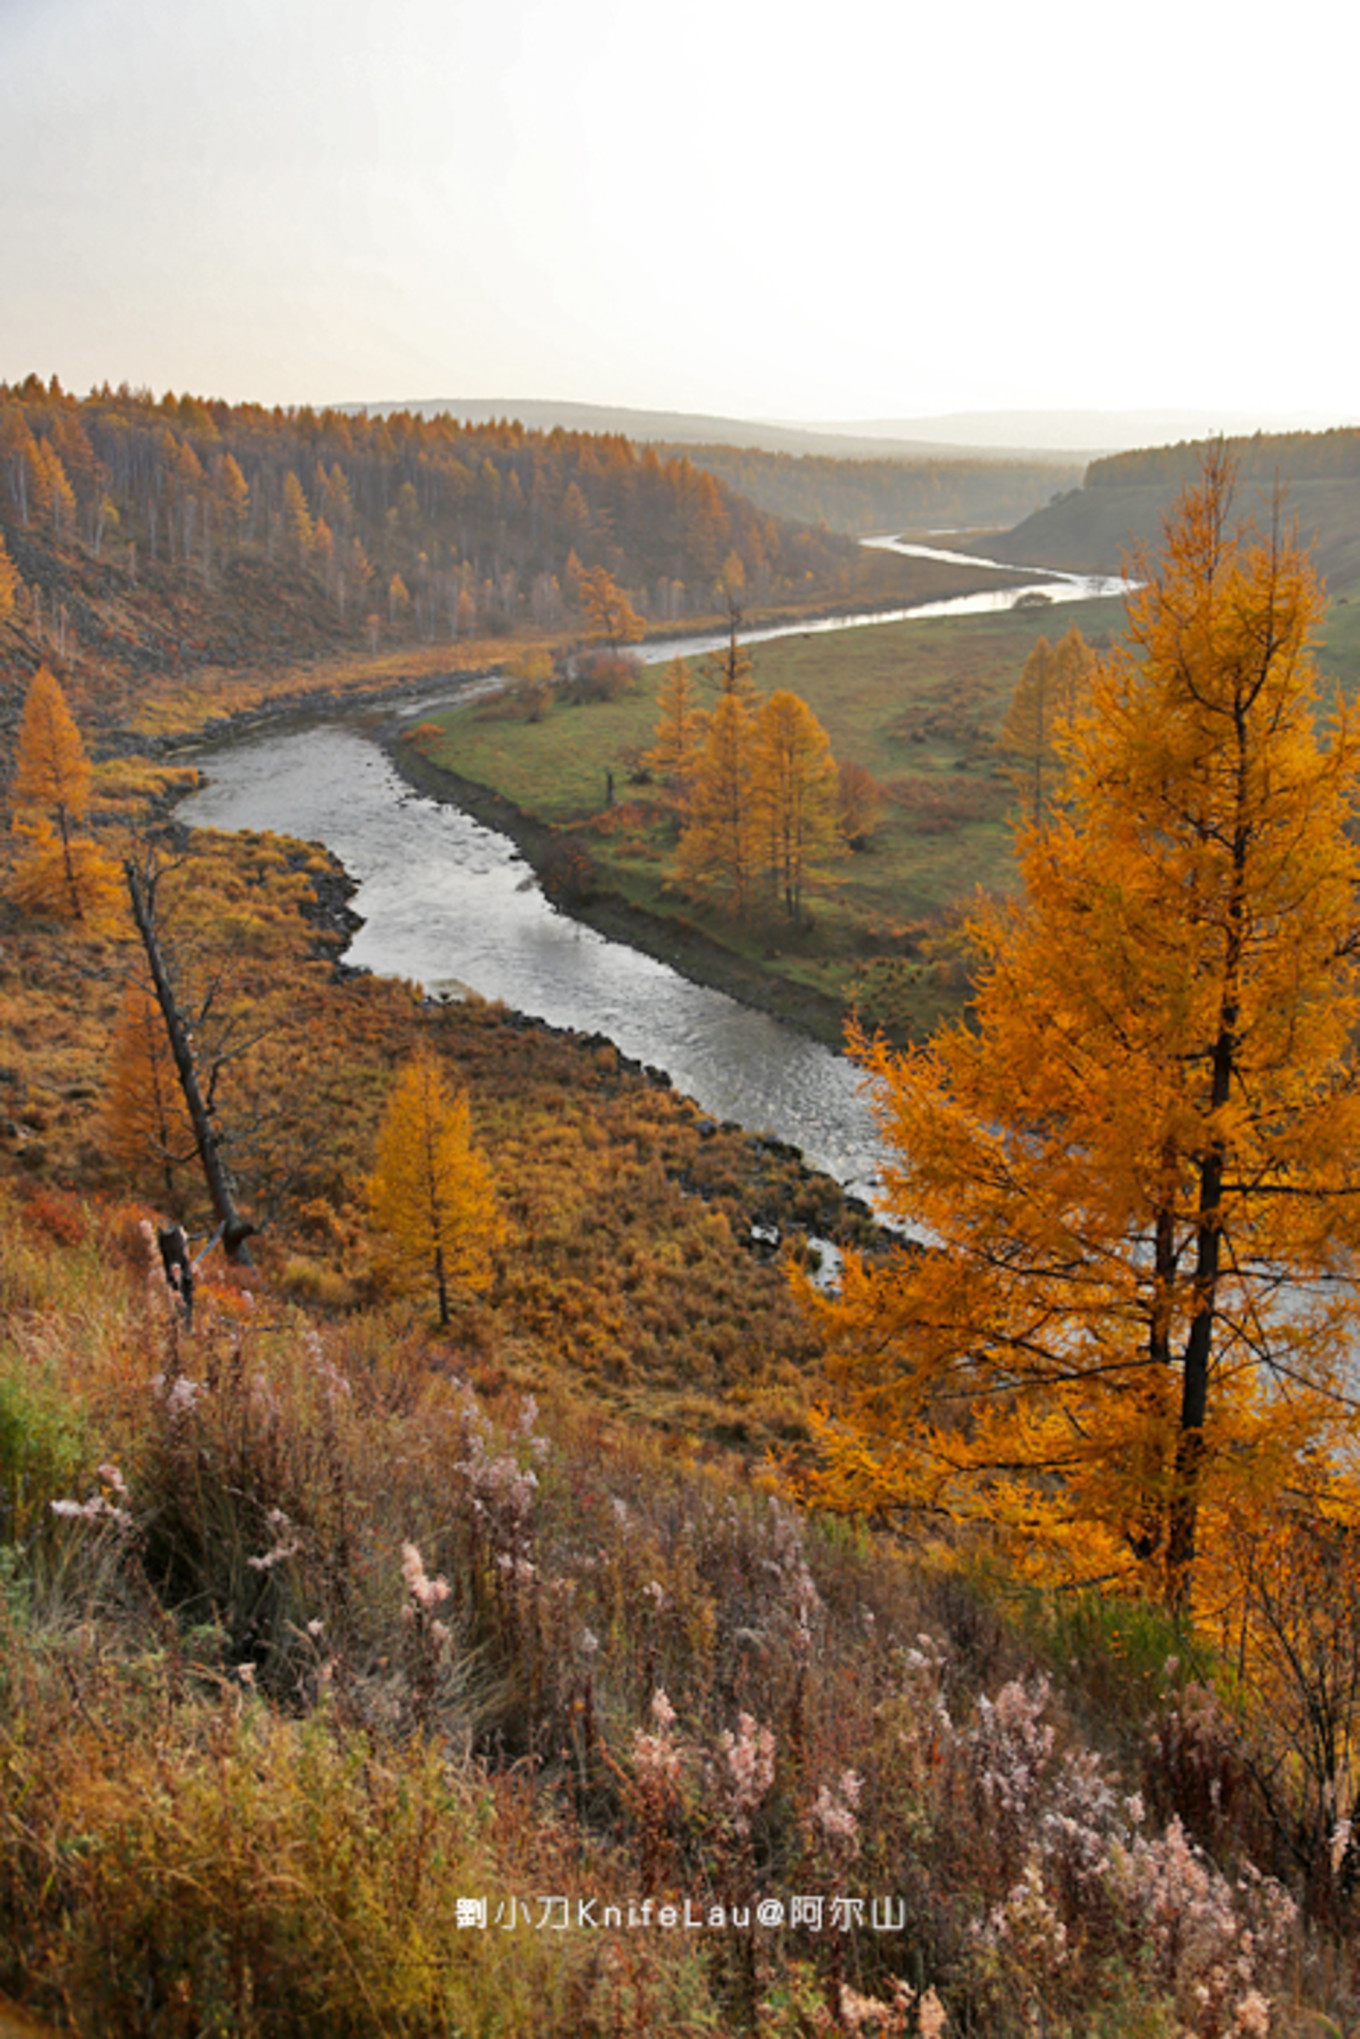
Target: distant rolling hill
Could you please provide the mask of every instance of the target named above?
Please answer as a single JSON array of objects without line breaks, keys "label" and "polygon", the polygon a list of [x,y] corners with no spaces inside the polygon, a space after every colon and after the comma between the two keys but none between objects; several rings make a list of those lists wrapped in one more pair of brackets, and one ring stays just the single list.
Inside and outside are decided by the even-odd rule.
[{"label": "distant rolling hill", "polygon": [[[977,446],[953,448],[930,440],[916,445],[896,435],[884,436],[708,415],[588,404],[565,400],[511,398],[473,399],[453,397],[343,405],[337,408],[378,417],[405,413],[429,419],[443,414],[473,425],[513,419],[532,429],[621,435],[637,442],[658,442],[689,447],[711,445],[760,449],[769,452],[853,458],[909,459],[922,454],[935,459],[955,452],[972,460],[978,457]],[[998,458],[1014,457],[1008,449],[1000,451]]]},{"label": "distant rolling hill", "polygon": [[868,439],[881,446],[903,440],[913,448],[982,453],[1021,452],[1027,457],[1077,461],[1087,457],[1165,444],[1226,436],[1245,438],[1258,433],[1315,432],[1353,421],[1319,413],[1299,414],[1236,413],[1206,409],[1199,410],[989,410],[902,419],[845,421],[807,428],[837,438]]}]

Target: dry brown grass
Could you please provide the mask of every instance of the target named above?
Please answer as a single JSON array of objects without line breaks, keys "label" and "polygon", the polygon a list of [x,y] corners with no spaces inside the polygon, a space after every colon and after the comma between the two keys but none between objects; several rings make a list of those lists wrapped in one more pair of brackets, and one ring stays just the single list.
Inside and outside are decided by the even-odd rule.
[{"label": "dry brown grass", "polygon": [[[518,2032],[611,2035],[751,2029],[771,2038],[852,2029],[858,1994],[883,2005],[882,2031],[922,2029],[895,1992],[937,1985],[958,2032],[1247,2035],[1259,1990],[1357,2015],[1335,1940],[1301,1937],[1270,1890],[1243,1881],[1241,1822],[1208,1833],[1217,1863],[1184,1843],[1194,1783],[1158,1755],[1186,1705],[1183,1682],[1094,1629],[1038,1627],[1053,1691],[1011,1617],[966,1572],[961,1542],[913,1556],[854,1525],[806,1520],[771,1494],[760,1452],[798,1436],[816,1357],[780,1270],[748,1249],[758,1211],[832,1231],[847,1218],[834,1189],[738,1134],[701,1134],[692,1107],[620,1066],[616,1054],[485,1007],[425,1008],[400,984],[333,978],[334,943],[308,918],[314,853],[275,837],[205,838],[167,885],[177,967],[199,989],[230,962],[218,1000],[270,1017],[273,1031],[222,1092],[225,1123],[259,1105],[270,1169],[289,1183],[253,1271],[205,1262],[193,1329],[184,1326],[148,1252],[148,1210],[106,1164],[100,1140],[110,1027],[133,944],[11,918],[3,933],[12,1133],[0,1197],[0,1986],[85,2033]],[[468,1091],[512,1230],[490,1295],[437,1337],[431,1298],[379,1294],[360,1191],[386,1086],[417,1040],[429,1044]],[[458,1929],[457,1899],[547,1894],[617,1903],[685,1898],[728,1922],[706,1933]],[[893,1932],[740,1924],[743,1898],[804,1892],[902,1901]]]}]

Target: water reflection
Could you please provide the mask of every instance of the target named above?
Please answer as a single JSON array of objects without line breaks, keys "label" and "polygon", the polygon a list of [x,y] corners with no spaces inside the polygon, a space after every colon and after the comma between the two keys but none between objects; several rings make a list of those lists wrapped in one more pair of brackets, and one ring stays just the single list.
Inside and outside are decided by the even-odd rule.
[{"label": "water reflection", "polygon": [[513,844],[460,811],[412,792],[374,743],[339,724],[261,737],[216,748],[201,758],[212,783],[182,803],[178,813],[189,825],[277,830],[326,844],[360,885],[353,904],[365,923],[346,956],[353,964],[418,981],[429,991],[462,995],[468,988],[560,1026],[608,1035],[625,1054],[663,1069],[709,1113],[796,1143],[813,1163],[867,1198],[877,1175],[877,1138],[855,1071],[845,1059],[772,1019],[572,920],[549,904]]}]

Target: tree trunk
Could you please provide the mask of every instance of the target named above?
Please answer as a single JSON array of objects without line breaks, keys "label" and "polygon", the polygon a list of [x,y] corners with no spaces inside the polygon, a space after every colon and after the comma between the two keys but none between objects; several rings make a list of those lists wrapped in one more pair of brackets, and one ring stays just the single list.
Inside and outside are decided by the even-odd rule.
[{"label": "tree trunk", "polygon": [[64,803],[59,801],[57,805],[57,812],[63,848],[64,869],[75,918],[79,921],[84,920],[77,881],[72,859],[67,811]]},{"label": "tree trunk", "polygon": [[204,1175],[212,1206],[221,1228],[227,1258],[239,1264],[253,1265],[246,1241],[256,1228],[239,1214],[217,1137],[199,1085],[197,1070],[184,1021],[178,1010],[154,921],[154,880],[145,888],[131,859],[123,863],[135,923],[142,940]]},{"label": "tree trunk", "polygon": [[[1192,1574],[1195,1559],[1216,1306],[1224,1240],[1222,1201],[1227,1159],[1221,1140],[1213,1139],[1200,1165],[1196,1228],[1196,1259],[1192,1280],[1193,1306],[1183,1365],[1182,1405],[1168,1521],[1166,1595],[1168,1609],[1179,1619],[1190,1615]],[[1247,775],[1247,731],[1240,697],[1235,708],[1237,810],[1232,843],[1232,888],[1228,903],[1221,993],[1208,1103],[1212,1114],[1222,1111],[1232,1093],[1237,1067],[1241,999],[1240,976],[1244,946],[1246,863],[1249,832],[1245,814]]]}]

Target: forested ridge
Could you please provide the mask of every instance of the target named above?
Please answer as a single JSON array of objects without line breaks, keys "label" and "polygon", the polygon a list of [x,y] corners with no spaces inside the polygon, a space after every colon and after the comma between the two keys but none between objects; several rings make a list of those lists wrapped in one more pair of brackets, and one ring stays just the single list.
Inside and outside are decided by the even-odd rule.
[{"label": "forested ridge", "polygon": [[[686,456],[771,513],[858,535],[906,530],[925,533],[965,528],[1008,528],[1059,493],[1080,484],[1081,469],[1024,458],[929,458],[918,455],[858,459],[701,444],[684,447]],[[662,449],[675,455],[679,446]]]},{"label": "forested ridge", "polygon": [[551,627],[575,607],[574,572],[603,565],[626,589],[641,614],[661,622],[713,611],[712,583],[735,554],[754,604],[847,592],[858,562],[853,545],[761,512],[682,454],[664,458],[621,437],[527,430],[511,421],[475,426],[402,414],[373,418],[332,411],[286,410],[104,388],[80,400],[32,377],[16,387],[0,384],[0,512],[17,531],[77,542],[93,557],[138,567],[175,566],[210,583],[242,560],[260,560],[308,576],[331,596],[338,625],[361,630],[374,615],[381,628],[450,637],[532,622]]},{"label": "forested ridge", "polygon": [[[865,552],[850,539],[761,509],[690,459],[609,435],[527,430],[512,420],[469,426],[450,418],[277,409],[104,387],[81,399],[35,377],[0,387],[0,534],[19,580],[7,622],[12,670],[27,676],[46,660],[78,701],[93,739],[184,730],[283,699],[384,691],[411,679],[493,670],[530,646],[563,661],[593,633],[601,585],[615,588],[649,635],[727,618],[731,588],[750,621],[930,599],[971,585],[966,570]],[[0,679],[0,727],[13,726],[20,695]]]},{"label": "forested ridge", "polygon": [[[1222,443],[1241,481],[1271,484],[1278,475],[1299,482],[1360,477],[1360,428],[1348,427],[1321,432],[1265,433],[1227,439]],[[1118,487],[1149,482],[1191,483],[1197,476],[1203,456],[1204,441],[1124,452],[1093,461],[1086,471],[1086,488]]]},{"label": "forested ridge", "polygon": [[[1198,441],[1117,454],[1090,463],[1082,487],[1071,489],[992,543],[995,557],[1090,572],[1115,572],[1142,547],[1156,551],[1163,521],[1183,487],[1193,483],[1212,442]],[[1297,525],[1333,595],[1342,595],[1360,585],[1360,429],[1343,428],[1321,433],[1262,434],[1220,442],[1236,470],[1242,502],[1251,502],[1267,519],[1277,491],[1284,522]]]}]

